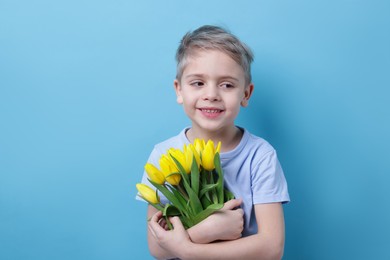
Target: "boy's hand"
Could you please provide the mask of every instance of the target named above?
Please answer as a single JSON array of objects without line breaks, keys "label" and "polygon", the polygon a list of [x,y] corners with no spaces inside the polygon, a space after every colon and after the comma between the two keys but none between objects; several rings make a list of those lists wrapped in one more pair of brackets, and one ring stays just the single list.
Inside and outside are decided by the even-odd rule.
[{"label": "boy's hand", "polygon": [[212,242],[218,240],[234,240],[241,237],[244,224],[243,216],[244,214],[242,209],[237,207],[241,206],[242,200],[240,199],[234,199],[225,203],[224,207],[220,210],[214,213],[194,227],[188,230],[192,241],[196,243],[207,243]]},{"label": "boy's hand", "polygon": [[242,200],[240,199],[234,199],[225,203],[224,207],[219,211],[211,215],[212,219],[209,221],[213,221],[210,228],[214,228],[209,232],[215,232],[215,240],[233,240],[241,237],[244,226],[244,220],[243,218],[244,214],[243,209],[237,207],[241,206]]},{"label": "boy's hand", "polygon": [[162,217],[163,218],[160,218],[159,222],[158,222],[160,226],[166,230],[169,230],[169,227],[167,222],[166,219]]},{"label": "boy's hand", "polygon": [[169,231],[164,229],[165,228],[161,226],[160,222],[162,218],[162,213],[163,212],[159,211],[154,214],[148,224],[148,227],[155,240],[159,246],[163,248],[167,251],[174,255],[179,255],[183,253],[182,250],[187,248],[186,247],[192,243],[187,232],[184,228],[179,218],[175,217],[169,218],[172,224],[174,229]]}]

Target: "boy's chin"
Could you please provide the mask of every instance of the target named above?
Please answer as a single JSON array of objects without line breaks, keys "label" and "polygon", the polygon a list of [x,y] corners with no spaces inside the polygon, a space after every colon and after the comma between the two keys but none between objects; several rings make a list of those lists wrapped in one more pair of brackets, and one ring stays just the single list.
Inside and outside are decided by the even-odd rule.
[{"label": "boy's chin", "polygon": [[220,133],[231,130],[231,129],[235,128],[235,126],[234,124],[230,126],[222,125],[221,124],[216,122],[212,122],[212,123],[192,124],[192,128],[197,132],[202,133]]}]

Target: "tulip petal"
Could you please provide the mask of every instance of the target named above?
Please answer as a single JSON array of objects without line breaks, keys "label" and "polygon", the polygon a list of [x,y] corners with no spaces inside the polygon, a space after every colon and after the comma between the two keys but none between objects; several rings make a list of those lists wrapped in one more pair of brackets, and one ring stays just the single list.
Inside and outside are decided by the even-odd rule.
[{"label": "tulip petal", "polygon": [[154,190],[145,184],[139,183],[135,185],[140,194],[142,198],[150,203],[155,204],[159,203],[160,201],[160,199],[158,195],[155,190]]},{"label": "tulip petal", "polygon": [[163,173],[159,170],[152,164],[150,163],[146,163],[144,167],[145,171],[146,171],[149,178],[153,180],[153,181],[157,183],[162,184],[165,182],[165,178]]},{"label": "tulip petal", "polygon": [[215,156],[214,149],[213,141],[209,140],[206,145],[202,153],[202,165],[205,169],[210,171],[214,169],[214,154]]}]

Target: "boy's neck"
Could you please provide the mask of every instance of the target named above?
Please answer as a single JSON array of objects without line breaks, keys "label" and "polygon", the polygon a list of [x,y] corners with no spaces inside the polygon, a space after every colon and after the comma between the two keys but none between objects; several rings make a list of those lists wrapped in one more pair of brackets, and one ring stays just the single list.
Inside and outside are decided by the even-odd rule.
[{"label": "boy's neck", "polygon": [[239,128],[234,126],[235,127],[227,131],[218,131],[212,132],[198,131],[194,128],[193,127],[189,129],[186,133],[186,135],[190,142],[194,142],[195,138],[203,139],[207,142],[208,140],[212,140],[216,145],[219,142],[221,142],[221,152],[227,152],[233,150],[240,142],[243,135],[243,131]]}]

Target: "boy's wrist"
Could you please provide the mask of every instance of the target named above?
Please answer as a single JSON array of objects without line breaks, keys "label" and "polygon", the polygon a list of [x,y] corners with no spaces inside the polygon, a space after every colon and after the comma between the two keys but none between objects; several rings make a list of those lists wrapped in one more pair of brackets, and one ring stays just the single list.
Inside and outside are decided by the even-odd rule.
[{"label": "boy's wrist", "polygon": [[191,240],[189,243],[179,249],[177,253],[178,253],[178,258],[183,259],[188,259],[188,260],[192,259],[196,259],[198,257],[193,253],[196,252],[196,243],[193,243]]},{"label": "boy's wrist", "polygon": [[210,232],[211,229],[212,231],[213,225],[212,219],[215,216],[211,215],[201,222],[189,229],[187,231],[192,242],[198,244],[204,244],[212,242],[216,240],[214,232]]}]

